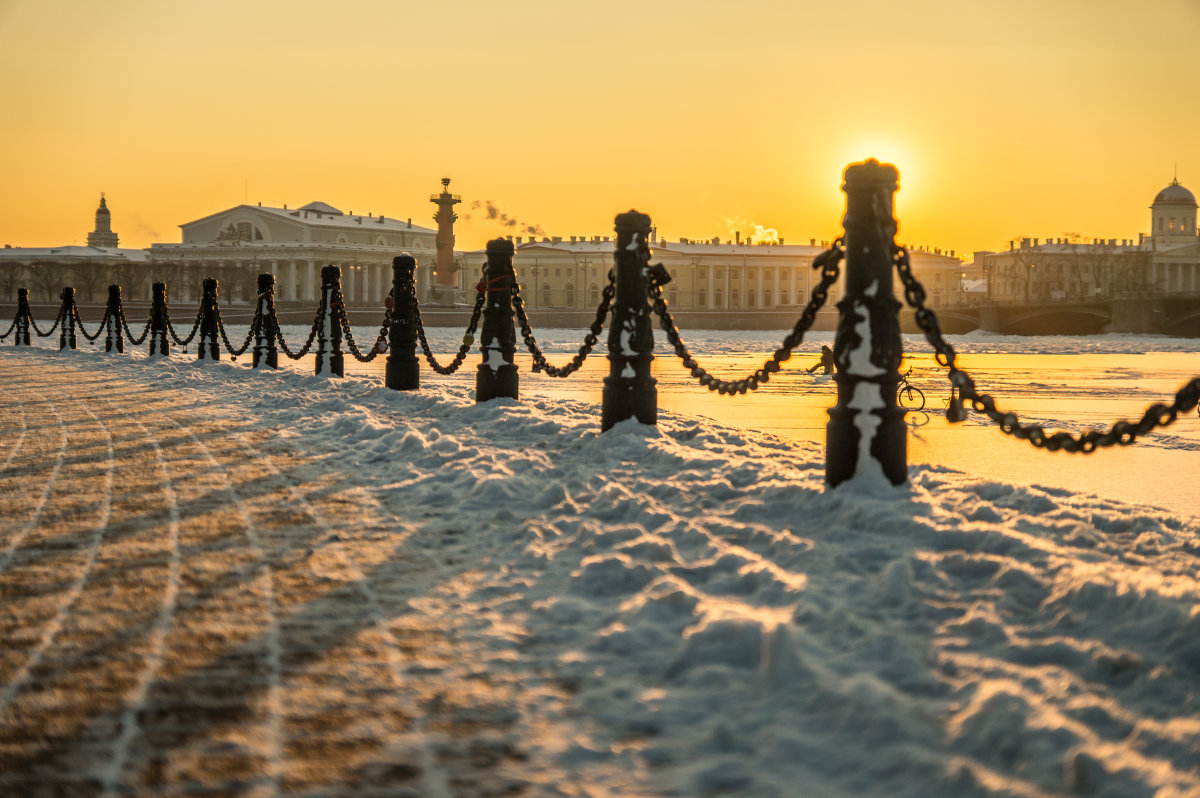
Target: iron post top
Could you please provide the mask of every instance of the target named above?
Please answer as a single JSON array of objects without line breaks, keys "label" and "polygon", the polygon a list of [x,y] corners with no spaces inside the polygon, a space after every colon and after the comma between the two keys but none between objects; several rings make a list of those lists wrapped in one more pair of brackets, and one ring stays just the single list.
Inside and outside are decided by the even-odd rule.
[{"label": "iron post top", "polygon": [[394,257],[392,262],[394,267],[402,267],[412,269],[416,267],[416,260],[410,253],[405,253]]},{"label": "iron post top", "polygon": [[321,274],[322,278],[331,277],[340,277],[341,272],[340,267],[333,265],[328,265],[323,267],[322,266]]},{"label": "iron post top", "polygon": [[894,165],[881,163],[872,157],[865,162],[848,165],[845,170],[843,190],[848,189],[851,185],[858,186],[864,186],[873,185],[881,187],[889,187],[894,191],[898,183],[898,170]]},{"label": "iron post top", "polygon": [[487,241],[486,248],[486,252],[489,256],[493,254],[507,255],[511,255],[515,254],[515,246],[513,242],[505,238],[498,238]]},{"label": "iron post top", "polygon": [[273,284],[275,281],[275,276],[271,273],[260,273],[258,276],[258,282],[260,286]]},{"label": "iron post top", "polygon": [[648,235],[651,224],[651,220],[649,216],[631,209],[630,211],[619,214],[615,217],[615,229],[620,232],[624,229],[630,230]]}]

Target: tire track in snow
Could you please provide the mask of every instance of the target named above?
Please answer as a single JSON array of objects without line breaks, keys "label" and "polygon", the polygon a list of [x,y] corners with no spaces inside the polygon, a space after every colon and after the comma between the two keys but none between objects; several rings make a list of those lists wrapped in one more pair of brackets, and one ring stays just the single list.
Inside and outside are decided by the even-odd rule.
[{"label": "tire track in snow", "polygon": [[39,640],[30,653],[26,661],[0,690],[0,714],[4,713],[33,670],[39,663],[61,630],[68,616],[81,596],[84,584],[94,568],[102,538],[108,529],[112,513],[112,493],[116,460],[112,432],[86,404],[81,404],[85,412],[94,420],[106,439],[107,464],[104,485],[101,495],[102,505],[98,522],[92,529],[89,539],[83,567],[70,584],[55,615],[42,627]]},{"label": "tire track in snow", "polygon": [[167,508],[169,551],[167,580],[150,635],[150,650],[145,656],[134,692],[120,717],[120,732],[112,744],[111,756],[99,776],[102,787],[102,795],[109,795],[118,791],[125,792],[120,782],[134,737],[139,729],[138,714],[145,706],[148,693],[153,679],[163,664],[166,637],[177,602],[179,591],[180,553],[179,543],[181,516],[175,489],[157,436],[151,433],[136,415],[127,411],[123,414],[140,429],[153,450],[161,477],[160,488]]},{"label": "tire track in snow", "polygon": [[55,416],[60,434],[60,444],[55,456],[55,460],[37,503],[34,508],[30,519],[19,532],[17,532],[0,553],[0,573],[7,571],[17,548],[39,524],[49,497],[57,481],[67,455],[68,439],[67,429],[60,412],[52,404],[48,404]]},{"label": "tire track in snow", "polygon": [[[397,687],[403,686],[408,680],[404,670],[404,656],[400,643],[386,621],[386,615],[378,595],[370,586],[367,575],[337,546],[329,546],[332,555],[351,577],[353,587],[367,603],[372,624],[385,643],[389,667]],[[425,727],[427,718],[414,704],[405,707],[406,715],[415,719],[413,732],[403,736],[413,743],[419,755],[419,766],[421,770],[421,795],[425,798],[454,798],[448,780],[436,762],[436,758],[429,744],[431,734]],[[336,537],[335,531],[291,477],[278,468],[269,455],[263,455],[263,462],[286,486],[286,490],[296,504],[304,508],[305,512],[322,531],[325,538]]]},{"label": "tire track in snow", "polygon": [[28,432],[28,423],[25,418],[24,406],[18,407],[15,414],[21,425],[21,429],[19,434],[15,441],[10,444],[8,454],[4,462],[0,467],[0,475],[7,471],[15,457],[21,450]]},{"label": "tire track in snow", "polygon": [[[279,614],[275,580],[271,573],[269,558],[255,522],[236,488],[230,472],[214,454],[211,449],[193,430],[169,419],[170,424],[185,435],[199,451],[202,459],[207,462],[222,485],[221,490],[230,498],[232,507],[240,518],[244,533],[250,545],[256,552],[256,577],[265,587],[265,603],[268,620],[265,638],[268,684],[266,697],[265,748],[266,773],[269,783],[270,794],[278,795],[280,791],[281,763],[281,721],[282,717],[281,694],[281,663],[282,647],[280,637]],[[255,452],[254,446],[248,446],[244,451]]]}]

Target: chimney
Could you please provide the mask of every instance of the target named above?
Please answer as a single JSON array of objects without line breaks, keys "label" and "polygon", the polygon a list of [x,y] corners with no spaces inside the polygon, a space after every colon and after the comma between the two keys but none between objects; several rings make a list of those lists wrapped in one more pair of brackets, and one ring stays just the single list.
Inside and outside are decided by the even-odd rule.
[{"label": "chimney", "polygon": [[814,238],[810,238],[810,245],[808,246],[816,246],[816,239]]},{"label": "chimney", "polygon": [[517,236],[515,239],[516,244],[521,244],[522,242],[522,236]]},{"label": "chimney", "polygon": [[575,244],[573,243],[577,243],[577,237],[575,236],[571,236],[570,239],[570,243]]},{"label": "chimney", "polygon": [[740,231],[736,231],[735,234],[735,243],[739,245],[741,244],[740,235]]},{"label": "chimney", "polygon": [[780,237],[778,241],[779,246],[783,246],[785,242],[784,243],[784,238]]}]

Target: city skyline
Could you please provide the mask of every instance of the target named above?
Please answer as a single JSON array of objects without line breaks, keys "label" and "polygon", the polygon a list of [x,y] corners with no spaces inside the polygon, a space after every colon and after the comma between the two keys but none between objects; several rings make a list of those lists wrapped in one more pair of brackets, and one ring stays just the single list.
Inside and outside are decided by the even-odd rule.
[{"label": "city skyline", "polygon": [[356,213],[386,213],[434,227],[428,197],[446,176],[461,196],[458,249],[475,249],[496,235],[605,235],[615,214],[633,207],[650,214],[662,237],[700,239],[769,227],[790,243],[829,239],[841,232],[843,168],[871,156],[899,167],[899,240],[960,252],[1002,248],[1011,238],[1066,235],[1134,239],[1148,228],[1150,199],[1174,178],[1194,189],[1200,182],[1200,110],[1194,102],[1195,69],[1188,55],[1200,41],[1200,8],[1183,0],[1150,1],[1133,20],[1122,3],[1063,2],[1046,9],[1024,1],[982,10],[931,0],[897,9],[881,2],[860,4],[861,13],[767,1],[727,9],[723,4],[585,5],[566,10],[538,1],[495,7],[470,0],[439,10],[369,2],[345,11],[307,2],[213,3],[200,8],[135,1],[112,7],[11,1],[0,4],[3,81],[13,123],[1,133],[8,190],[0,203],[0,243],[20,246],[82,244],[100,191],[108,195],[123,248],[180,240],[178,225],[241,203],[295,207],[316,200]]}]

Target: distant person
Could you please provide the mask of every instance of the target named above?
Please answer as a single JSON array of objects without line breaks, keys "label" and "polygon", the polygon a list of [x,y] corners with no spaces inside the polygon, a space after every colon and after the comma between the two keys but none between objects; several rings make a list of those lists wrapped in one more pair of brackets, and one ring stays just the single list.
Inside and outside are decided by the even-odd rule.
[{"label": "distant person", "polygon": [[827,345],[823,345],[822,348],[819,361],[806,371],[813,374],[818,368],[823,368],[823,374],[826,375],[832,374],[834,369],[834,353]]}]

